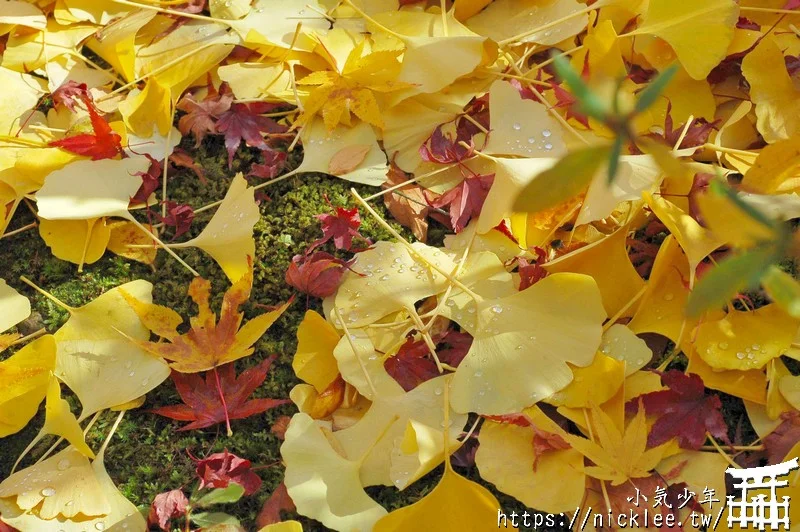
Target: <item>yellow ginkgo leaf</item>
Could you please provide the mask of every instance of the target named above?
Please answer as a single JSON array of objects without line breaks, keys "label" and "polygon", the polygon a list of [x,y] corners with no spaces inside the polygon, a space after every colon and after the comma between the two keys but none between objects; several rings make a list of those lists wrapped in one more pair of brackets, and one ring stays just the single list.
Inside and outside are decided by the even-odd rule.
[{"label": "yellow ginkgo leaf", "polygon": [[[62,451],[30,467],[11,475],[0,484],[0,509],[4,520],[16,523],[16,518],[24,523],[24,514],[33,515],[33,521],[56,520],[50,530],[58,530],[61,521],[80,515],[90,518],[107,515],[111,508],[102,486],[96,476],[93,468],[86,456],[73,447],[68,447]],[[26,529],[43,530],[35,527]]]},{"label": "yellow ginkgo leaf", "polygon": [[586,474],[595,478],[608,481],[615,487],[631,479],[650,477],[652,471],[661,460],[669,442],[647,450],[648,429],[645,418],[644,408],[640,408],[625,429],[624,433],[619,430],[610,416],[594,405],[591,410],[591,417],[595,441],[565,433],[561,436],[576,450],[592,461],[594,465],[585,467]]},{"label": "yellow ginkgo leaf", "polygon": [[[648,364],[651,360],[653,355],[652,351],[647,345],[645,341],[635,335],[633,331],[627,326],[620,324],[614,324],[604,332],[600,347],[600,352],[620,361],[624,362],[624,376],[629,377]],[[605,401],[594,401],[598,404]]]},{"label": "yellow ginkgo leaf", "polygon": [[650,0],[647,10],[640,26],[629,35],[649,34],[657,36],[667,41],[674,50],[689,75],[695,79],[704,79],[709,73],[725,56],[734,33],[734,29],[738,20],[739,6],[732,0],[711,0],[700,3],[689,0]]},{"label": "yellow ginkgo leaf", "polygon": [[[311,51],[315,48],[316,42],[310,35],[326,32],[330,26],[329,22],[319,13],[325,13],[325,8],[316,0],[257,0],[252,5],[249,13],[242,19],[230,22],[230,27],[248,44],[266,44],[288,49]],[[302,26],[296,39],[297,25],[302,20]]]},{"label": "yellow ginkgo leaf", "polygon": [[211,255],[232,282],[238,281],[249,269],[248,258],[255,257],[255,242],[253,238],[253,228],[260,219],[260,212],[255,201],[253,187],[249,187],[242,174],[238,173],[232,181],[229,189],[213,217],[199,235],[193,239],[183,243],[170,245],[170,247],[177,248],[197,247]]},{"label": "yellow ginkgo leaf", "polygon": [[[126,14],[112,23],[100,28],[96,34],[87,41],[87,46],[94,52],[106,61],[129,82],[136,78],[135,58],[136,54],[135,47],[136,33],[156,16],[156,12],[152,10],[140,9]],[[119,3],[113,6],[122,7]]]},{"label": "yellow ginkgo leaf", "polygon": [[376,522],[373,531],[378,532],[405,531],[413,528],[422,522],[432,530],[484,531],[487,527],[486,523],[494,523],[500,504],[494,496],[484,487],[463,477],[454,471],[448,459],[445,463],[444,475],[434,489],[422,499],[413,504],[393,511]]},{"label": "yellow ginkgo leaf", "polygon": [[437,14],[420,11],[405,11],[380,13],[375,16],[375,21],[382,26],[374,29],[372,33],[386,30],[405,44],[402,66],[396,81],[415,86],[413,91],[417,93],[432,93],[442,89],[460,77],[470,73],[484,60],[484,44],[486,38],[473,32],[455,18],[454,10],[450,10],[444,16]]},{"label": "yellow ginkgo leaf", "polygon": [[[64,23],[72,23],[78,21],[86,21],[96,24],[104,25],[132,10],[129,6],[122,5],[112,0],[64,0],[56,5],[56,16],[68,17]],[[68,13],[59,13],[60,10],[64,10]]]},{"label": "yellow ginkgo leaf", "polygon": [[47,389],[45,409],[45,422],[34,442],[41,440],[46,435],[56,435],[65,439],[81,453],[91,458],[95,456],[93,452],[85,442],[83,432],[70,408],[69,403],[61,397],[61,390],[57,379],[52,378]]},{"label": "yellow ginkgo leaf", "polygon": [[[49,220],[42,217],[39,224],[40,235],[56,257],[79,265],[78,271],[82,271],[83,264],[92,264],[102,257],[109,242],[111,231],[105,220],[101,218],[94,218],[86,220]],[[142,233],[136,228],[137,232]]]},{"label": "yellow ginkgo leaf", "polygon": [[770,304],[752,311],[741,311],[733,310],[720,320],[703,322],[697,327],[695,335],[695,346],[700,357],[713,368],[720,369],[747,370],[761,368],[771,360],[782,355],[790,346],[800,325],[800,321],[792,317],[775,304]]},{"label": "yellow ginkgo leaf", "polygon": [[292,361],[292,366],[298,378],[314,386],[320,394],[338,377],[339,372],[333,352],[340,339],[340,335],[336,331],[325,319],[313,310],[308,310],[305,315],[297,330],[297,350]]},{"label": "yellow ginkgo leaf", "polygon": [[[501,491],[518,499],[528,507],[551,513],[573,511],[582,501],[586,487],[586,479],[583,469],[584,456],[572,449],[555,449],[537,456],[533,443],[535,432],[534,427],[524,427],[509,423],[505,424],[486,420],[481,427],[479,448],[474,459],[482,478],[494,484]],[[537,425],[536,429],[554,433],[556,429],[548,424]],[[547,423],[546,416],[538,415],[538,421]]]},{"label": "yellow ginkgo leaf", "polygon": [[293,520],[284,521],[267,525],[259,530],[258,532],[303,532],[302,526],[300,522]]},{"label": "yellow ginkgo leaf", "polygon": [[289,495],[295,504],[299,513],[318,520],[331,529],[369,530],[387,511],[364,492],[359,476],[360,460],[348,460],[335,450],[326,436],[325,429],[306,414],[298,413],[293,416],[285,435],[285,440],[281,447],[281,452],[286,468],[284,481]]},{"label": "yellow ginkgo leaf", "polygon": [[41,402],[45,398],[50,380],[50,375],[55,365],[56,345],[52,335],[46,335],[31,342],[9,358],[0,363],[0,438],[16,433],[24,427],[36,413]]},{"label": "yellow ginkgo leaf", "polygon": [[548,157],[534,158],[511,159],[499,158],[495,159],[495,178],[484,203],[478,222],[476,230],[482,234],[492,230],[503,221],[503,219],[512,215],[515,200],[523,189],[541,173],[549,169],[556,163],[557,159]]},{"label": "yellow ginkgo leaf", "polygon": [[349,181],[376,186],[382,184],[386,178],[387,166],[386,157],[380,147],[374,130],[368,123],[360,122],[349,128],[342,126],[336,127],[333,131],[329,131],[321,118],[315,118],[311,123],[302,128],[300,135],[303,142],[303,160],[296,172],[313,172],[330,173],[331,163],[335,156],[344,149],[354,146],[358,146],[364,149],[368,148],[362,159],[336,176]]},{"label": "yellow ginkgo leaf", "polygon": [[[587,25],[588,15],[575,16],[574,13],[585,7],[575,0],[558,0],[546,2],[540,2],[536,0],[497,0],[490,2],[473,0],[468,2],[458,1],[455,5],[455,14],[458,19],[464,21],[468,28],[499,43],[503,41],[514,42],[532,42],[550,46],[555,45],[581,32]],[[472,8],[460,8],[460,4],[466,4]],[[548,26],[537,31],[530,31],[546,25]],[[551,22],[564,19],[554,26]],[[487,5],[486,9],[475,8]]]},{"label": "yellow ginkgo leaf", "polygon": [[170,93],[157,78],[151,77],[141,91],[134,90],[129,93],[125,101],[121,102],[118,108],[128,129],[138,136],[143,137],[151,137],[155,128],[164,136],[171,128],[171,108]]},{"label": "yellow ginkgo leaf", "polygon": [[[54,335],[58,348],[55,374],[78,396],[82,406],[81,420],[98,411],[131,401],[145,394],[156,387],[169,376],[169,367],[161,360],[149,354],[129,339],[144,340],[149,338],[149,332],[140,321],[134,310],[122,296],[122,292],[131,294],[139,300],[151,301],[152,284],[143,280],[137,280],[112,289],[82,307],[77,308],[67,307],[61,303],[70,313],[70,318]],[[107,386],[97,386],[98,382],[114,383]]]},{"label": "yellow ginkgo leaf", "polygon": [[737,370],[719,370],[708,365],[696,351],[692,350],[689,355],[688,373],[697,375],[701,377],[706,387],[726,393],[760,405],[766,405],[766,397],[767,381],[765,373],[759,369]]},{"label": "yellow ginkgo leaf", "polygon": [[490,107],[493,111],[490,133],[486,144],[481,151],[493,155],[516,155],[526,157],[559,157],[566,152],[566,147],[562,139],[560,126],[551,116],[543,104],[522,98],[516,88],[504,81],[498,80],[493,83],[490,90]]},{"label": "yellow ginkgo leaf", "polygon": [[783,375],[778,382],[778,386],[781,394],[796,410],[800,410],[800,376]]},{"label": "yellow ginkgo leaf", "polygon": [[0,279],[0,332],[5,331],[27,318],[31,312],[31,308],[29,300],[7,285],[6,280]]},{"label": "yellow ginkgo leaf", "polygon": [[655,215],[669,230],[685,253],[689,261],[689,286],[693,285],[696,269],[700,262],[712,252],[723,244],[693,218],[675,205],[659,195],[644,194],[645,199]]},{"label": "yellow ginkgo leaf", "polygon": [[3,88],[3,94],[0,98],[0,135],[8,135],[12,136],[17,133],[30,111],[36,106],[39,99],[45,92],[46,85],[43,80],[26,73],[16,72],[0,65],[0,84]]},{"label": "yellow ginkgo leaf", "polygon": [[176,28],[172,27],[173,19],[166,17],[157,17],[138,32],[136,42],[144,45],[136,47],[135,62],[136,73],[140,76],[151,73],[161,86],[169,91],[173,102],[177,100],[189,86],[224,59],[230,52],[239,39],[224,25],[212,22],[190,21]]},{"label": "yellow ginkgo leaf", "polygon": [[755,219],[746,211],[724,194],[710,190],[706,193],[699,195],[696,200],[706,226],[716,238],[737,248],[750,248],[759,244],[773,240],[775,233],[773,228]]},{"label": "yellow ginkgo leaf", "polygon": [[607,20],[589,28],[584,43],[584,48],[576,52],[571,59],[571,64],[577,71],[582,72],[586,63],[592,77],[591,83],[599,85],[612,79],[617,79],[626,73],[625,65],[620,47],[620,41],[611,21]]},{"label": "yellow ginkgo leaf", "polygon": [[419,152],[419,148],[439,125],[452,120],[458,115],[447,110],[428,106],[420,100],[415,98],[410,98],[392,107],[383,114],[385,124],[383,141],[385,150],[391,160],[401,169],[408,172],[414,172],[422,162]]},{"label": "yellow ginkgo leaf", "polygon": [[725,475],[725,470],[730,464],[721,453],[683,450],[680,453],[667,457],[658,464],[655,469],[664,478],[669,478],[670,484],[676,484],[685,483],[690,490],[696,493],[701,493],[706,489],[713,490],[717,493],[724,493],[726,488]]},{"label": "yellow ginkgo leaf", "polygon": [[118,160],[106,159],[94,161],[86,160],[75,161],[48,175],[43,186],[36,194],[38,213],[41,218],[52,220],[84,220],[109,216],[129,217],[128,208],[130,200],[141,186],[142,178],[137,173],[146,171],[150,163],[145,157],[138,157]]},{"label": "yellow ginkgo leaf", "polygon": [[793,82],[786,69],[782,51],[768,34],[742,61],[742,72],[750,86],[750,99],[756,106],[757,127],[766,142],[773,143],[779,140],[792,138],[800,132],[800,122],[798,118],[800,111],[800,98]]},{"label": "yellow ginkgo leaf", "polygon": [[645,291],[640,300],[638,306],[628,327],[635,333],[657,333],[668,338],[674,342],[679,344],[683,332],[691,330],[696,320],[686,321],[685,308],[689,293],[689,265],[686,257],[673,235],[669,235],[664,241],[658,251]]},{"label": "yellow ginkgo leaf", "polygon": [[592,404],[602,404],[612,398],[618,391],[623,384],[625,377],[625,363],[600,352],[595,357],[591,364],[585,367],[578,367],[572,368],[573,380],[565,387],[543,401],[558,407],[563,406],[570,408],[587,408]]},{"label": "yellow ginkgo leaf", "polygon": [[[87,24],[62,25],[53,19],[48,19],[47,26],[44,30],[31,33],[26,31],[14,32],[9,35],[6,48],[3,55],[3,67],[15,70],[19,72],[29,72],[43,67],[50,61],[63,55],[73,53],[84,39],[96,31],[94,26]],[[39,83],[34,82],[33,88]],[[30,87],[24,90],[29,92]]]},{"label": "yellow ginkgo leaf", "polygon": [[759,134],[756,128],[755,119],[750,119],[753,104],[749,101],[738,102],[734,101],[719,106],[717,114],[724,122],[716,133],[712,135],[713,142],[718,145],[738,151],[725,153],[717,152],[717,159],[729,168],[733,168],[743,174],[748,173],[758,155],[757,151],[747,152],[747,148],[757,142]]},{"label": "yellow ginkgo leaf", "polygon": [[779,140],[773,144],[765,146],[759,153],[753,165],[746,173],[742,182],[742,187],[749,192],[764,194],[774,194],[800,188],[800,138],[795,137],[785,140]]},{"label": "yellow ginkgo leaf", "polygon": [[500,415],[518,412],[568,385],[574,379],[569,364],[582,367],[591,364],[601,340],[601,324],[606,316],[597,285],[592,278],[581,274],[562,273],[551,275],[522,291],[500,299],[482,301],[478,304],[476,313],[479,325],[470,348],[455,374],[452,385],[452,407],[458,412],[475,412],[491,415]]},{"label": "yellow ginkgo leaf", "polygon": [[140,230],[136,225],[128,221],[116,221],[107,224],[110,234],[107,249],[112,252],[123,257],[152,265],[155,260],[158,248],[153,242],[151,238]]},{"label": "yellow ginkgo leaf", "polygon": [[[549,273],[568,272],[585,274],[593,277],[603,297],[603,304],[609,316],[613,316],[627,307],[646,284],[636,271],[629,259],[626,247],[628,228],[625,226],[599,241],[580,248],[545,264],[545,268]],[[623,315],[632,315],[633,309],[629,308]]]},{"label": "yellow ginkgo leaf", "polygon": [[3,3],[3,11],[0,15],[0,24],[9,25],[17,25],[40,30],[46,29],[46,17],[38,7],[32,4],[23,1],[15,0],[9,0]]}]

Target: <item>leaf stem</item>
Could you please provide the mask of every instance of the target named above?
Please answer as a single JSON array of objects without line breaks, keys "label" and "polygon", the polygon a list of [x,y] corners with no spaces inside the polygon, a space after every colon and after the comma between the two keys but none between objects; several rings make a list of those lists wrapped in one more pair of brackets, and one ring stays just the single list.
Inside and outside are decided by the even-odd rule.
[{"label": "leaf stem", "polygon": [[227,435],[229,437],[234,436],[231,428],[227,405],[218,374],[217,367],[214,367],[212,371],[214,374],[216,387],[224,410],[226,423]]}]

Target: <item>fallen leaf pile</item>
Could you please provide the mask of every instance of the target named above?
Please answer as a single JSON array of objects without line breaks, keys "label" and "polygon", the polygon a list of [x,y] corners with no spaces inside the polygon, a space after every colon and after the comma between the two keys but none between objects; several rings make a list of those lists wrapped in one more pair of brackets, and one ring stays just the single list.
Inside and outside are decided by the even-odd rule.
[{"label": "fallen leaf pile", "polygon": [[[501,492],[534,510],[572,517],[577,507],[599,512],[641,512],[632,495],[713,491],[725,500],[725,468],[782,462],[800,454],[800,293],[796,221],[800,216],[800,2],[777,0],[595,0],[191,0],[4,0],[0,10],[0,239],[36,229],[54,256],[81,272],[109,253],[156,268],[173,261],[196,277],[186,289],[197,310],[191,317],[152,302],[160,287],[141,279],[112,288],[80,308],[70,307],[26,278],[0,280],[0,438],[12,437],[43,410],[44,425],[0,485],[0,526],[44,530],[245,529],[237,517],[208,508],[251,496],[263,487],[256,466],[227,451],[197,458],[197,487],[177,486],[153,499],[147,519],[120,491],[104,466],[107,445],[124,415],[171,376],[183,404],[166,404],[146,412],[187,423],[175,431],[203,430],[224,423],[230,437],[237,421],[289,403],[298,411],[271,430],[281,441],[283,477],[257,518],[262,530],[303,530],[297,518],[333,530],[483,530],[495,527]],[[318,239],[293,253],[284,280],[306,299],[296,352],[267,356],[258,343],[293,301],[254,315],[249,302],[260,266],[274,258],[257,249],[254,228],[265,225],[259,205],[269,184],[314,173],[358,184],[348,205],[331,203],[316,215]],[[190,169],[203,186],[209,181],[191,151],[216,140],[224,147],[230,179],[225,195],[207,206],[171,200],[170,177],[177,167]],[[19,326],[32,312],[24,290],[37,290],[69,316],[61,327],[24,334]],[[181,255],[188,247],[219,268],[231,283],[215,312],[215,290]],[[414,503],[389,511],[366,488],[382,485],[401,492],[420,481],[431,488]],[[259,389],[271,367],[290,363],[297,380],[288,397],[266,397]],[[84,435],[106,410],[121,411],[101,447],[92,450]],[[695,504],[669,510],[681,523],[712,508]],[[45,437],[51,446],[37,463],[16,470]],[[373,242],[361,226],[366,219],[393,237]],[[26,208],[36,217],[28,226],[17,221]],[[783,495],[800,497],[796,476]],[[201,228],[194,217],[203,210],[213,213]],[[243,152],[250,169],[232,170]]]}]

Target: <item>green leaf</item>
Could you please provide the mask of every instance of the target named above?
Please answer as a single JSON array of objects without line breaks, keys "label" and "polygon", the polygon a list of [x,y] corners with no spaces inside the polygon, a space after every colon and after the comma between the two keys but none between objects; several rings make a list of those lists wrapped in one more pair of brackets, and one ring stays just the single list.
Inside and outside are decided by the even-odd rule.
[{"label": "green leaf", "polygon": [[761,282],[767,294],[773,301],[790,315],[795,318],[800,318],[800,284],[792,276],[773,265],[768,269]]},{"label": "green leaf", "polygon": [[559,78],[568,84],[578,103],[578,110],[582,113],[598,120],[603,121],[607,118],[607,110],[601,99],[584,83],[580,76],[572,67],[567,59],[562,56],[554,56],[554,67]]},{"label": "green leaf", "polygon": [[607,181],[610,186],[615,180],[619,165],[619,160],[622,154],[622,151],[624,140],[623,136],[619,135],[615,138],[609,157],[609,161],[607,173]]},{"label": "green leaf", "polygon": [[658,75],[646,88],[642,90],[636,103],[634,109],[634,113],[640,113],[652,106],[665,89],[677,72],[679,67],[673,64]]},{"label": "green leaf", "polygon": [[231,482],[226,488],[218,488],[213,490],[202,497],[196,502],[194,506],[202,508],[217,504],[230,503],[238,501],[241,498],[245,491],[244,487],[236,483]]},{"label": "green leaf", "polygon": [[586,188],[600,166],[606,161],[611,150],[610,146],[594,146],[570,152],[556,163],[553,167],[539,174],[521,192],[515,201],[513,209],[518,212],[538,212],[554,206],[579,193]]},{"label": "green leaf", "polygon": [[215,527],[213,526],[226,525],[241,528],[241,524],[237,518],[228,514],[220,512],[202,512],[200,513],[193,513],[190,517],[191,521],[202,528]]},{"label": "green leaf", "polygon": [[753,249],[726,259],[713,268],[699,280],[693,289],[688,299],[686,312],[689,317],[697,317],[707,310],[720,307],[744,290],[757,288],[763,275],[774,262],[778,256],[774,247],[766,246]]}]

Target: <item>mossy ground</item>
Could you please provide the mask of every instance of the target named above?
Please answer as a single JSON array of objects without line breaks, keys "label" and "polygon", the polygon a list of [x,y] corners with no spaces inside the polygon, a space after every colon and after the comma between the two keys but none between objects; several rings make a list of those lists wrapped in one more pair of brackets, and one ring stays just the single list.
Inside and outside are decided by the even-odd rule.
[{"label": "mossy ground", "polygon": [[[193,463],[188,453],[201,457],[225,449],[251,460],[265,484],[260,491],[220,510],[236,515],[248,530],[255,530],[255,518],[263,503],[284,477],[279,450],[281,442],[269,429],[277,418],[295,412],[290,404],[247,419],[233,422],[234,435],[228,438],[222,426],[197,431],[179,432],[180,424],[147,412],[153,408],[181,401],[169,380],[148,395],[144,406],[126,414],[106,453],[106,466],[125,496],[144,509],[158,493],[181,487],[188,493],[196,486]],[[68,305],[81,306],[107,290],[136,278],[152,281],[154,302],[172,308],[187,318],[197,312],[186,291],[192,275],[165,253],[160,253],[154,269],[107,253],[102,259],[78,273],[76,265],[56,259],[34,229],[0,241],[0,269],[3,278],[31,299],[35,315],[27,333],[41,326],[53,333],[68,317],[68,313],[18,280],[23,275]],[[262,220],[255,226],[256,251],[254,285],[251,301],[245,310],[247,317],[260,313],[259,305],[278,305],[296,294],[284,281],[284,273],[292,257],[322,235],[314,215],[329,210],[327,199],[334,205],[353,206],[350,183],[324,175],[305,175],[276,184],[264,190],[270,198],[261,201]],[[183,146],[206,171],[206,183],[187,170],[178,171],[169,181],[169,199],[199,207],[223,197],[233,175],[240,170],[246,174],[251,164],[257,161],[257,152],[241,149],[229,170],[221,139],[209,138],[197,149],[192,146],[192,139],[184,139]],[[308,305],[319,311],[321,302],[301,296],[258,343],[254,355],[236,363],[239,370],[254,364],[273,353],[278,357],[265,382],[254,394],[259,397],[285,398],[297,381],[290,365],[296,346],[296,330]],[[368,493],[389,510],[416,502],[435,486],[441,474],[441,466],[403,492],[387,487],[368,488]],[[43,421],[42,411],[23,431],[0,441],[0,478],[6,477],[18,455],[39,430]],[[199,250],[181,250],[180,255],[214,286],[212,304],[218,305],[229,282],[213,260]],[[491,488],[506,513],[525,511],[523,505],[481,481],[475,467],[459,472]],[[90,446],[97,450],[117,414],[105,413],[87,435]],[[387,239],[390,235],[363,212],[361,233],[373,240]],[[725,397],[726,419],[740,420],[743,410],[740,399]],[[34,215],[21,208],[11,229],[31,223]],[[27,465],[41,456],[50,443],[46,441],[32,452],[22,465]],[[443,229],[432,226],[428,243],[440,245]],[[212,214],[207,212],[198,215],[192,230],[195,235]],[[300,517],[286,515],[303,521],[305,530],[323,530],[322,525]],[[113,386],[113,382],[98,382],[96,386]],[[75,412],[79,403],[70,396]],[[359,187],[362,193],[373,193],[365,187]],[[384,214],[381,201],[374,204]],[[679,356],[674,365],[683,363]]]},{"label": "mossy ground", "polygon": [[[180,423],[149,413],[149,409],[181,401],[169,380],[148,395],[143,407],[127,412],[106,453],[106,466],[125,496],[139,506],[147,507],[157,493],[181,487],[188,493],[195,487],[193,463],[187,452],[200,457],[226,449],[253,462],[265,484],[259,492],[221,509],[237,516],[248,530],[255,529],[255,518],[264,501],[283,478],[279,449],[281,441],[269,430],[276,418],[296,411],[290,404],[247,419],[233,422],[234,435],[228,438],[222,426],[197,431],[179,432]],[[18,280],[21,274],[68,305],[80,306],[116,286],[137,278],[152,281],[154,302],[172,308],[187,318],[197,312],[186,291],[192,275],[164,252],[160,252],[154,269],[109,253],[79,274],[76,265],[55,258],[35,229],[2,240],[0,244],[0,271],[7,282],[32,300],[34,329],[41,325],[52,333],[66,321],[68,313]],[[262,218],[255,228],[256,252],[253,293],[245,311],[247,318],[263,311],[258,305],[272,306],[286,301],[297,293],[284,282],[284,274],[292,257],[322,235],[315,214],[330,211],[325,197],[334,205],[353,206],[349,182],[326,176],[305,174],[264,189],[269,198],[260,202]],[[235,172],[247,172],[258,154],[245,149],[240,150],[230,169],[221,139],[209,138],[196,150],[191,139],[184,139],[185,146],[205,170],[205,184],[187,169],[179,172],[169,179],[169,199],[198,207],[222,198]],[[257,397],[286,398],[297,381],[290,365],[296,346],[296,330],[306,310],[307,300],[303,294],[258,343],[254,355],[236,363],[239,371],[274,353],[278,357],[262,386],[253,394]],[[199,250],[180,250],[180,255],[213,285],[212,306],[218,304],[230,283],[213,260]],[[0,479],[8,475],[14,461],[42,426],[42,411],[23,431],[0,441]],[[97,450],[117,414],[107,413],[101,416],[87,436],[88,444]],[[405,504],[419,496],[425,486],[405,494],[378,490],[380,502],[394,508]],[[373,240],[388,239],[390,235],[369,217],[362,217],[362,233]],[[34,216],[21,207],[11,229],[31,223]],[[23,461],[23,466],[35,461],[53,441],[44,441]],[[192,230],[195,235],[212,214],[206,211],[198,215]],[[308,305],[320,311],[320,300],[310,299]],[[309,529],[321,529],[321,525],[305,521]],[[113,382],[98,382],[96,386],[113,386]],[[361,186],[361,194],[375,191]],[[70,397],[75,412],[79,402]]]}]

